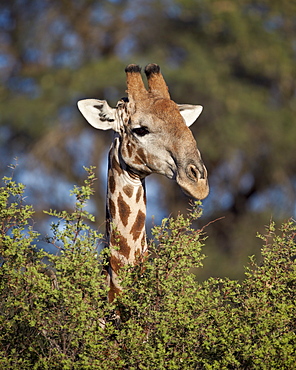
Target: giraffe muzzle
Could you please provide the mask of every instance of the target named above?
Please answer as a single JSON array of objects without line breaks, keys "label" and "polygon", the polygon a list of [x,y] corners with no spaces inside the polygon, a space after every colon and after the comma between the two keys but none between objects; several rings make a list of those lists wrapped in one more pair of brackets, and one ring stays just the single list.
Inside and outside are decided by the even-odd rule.
[{"label": "giraffe muzzle", "polygon": [[209,193],[209,187],[207,177],[207,172],[205,167],[202,162],[196,164],[191,163],[185,167],[185,171],[179,171],[176,180],[179,185],[182,189],[185,194],[194,198],[198,199],[202,199],[206,198]]}]

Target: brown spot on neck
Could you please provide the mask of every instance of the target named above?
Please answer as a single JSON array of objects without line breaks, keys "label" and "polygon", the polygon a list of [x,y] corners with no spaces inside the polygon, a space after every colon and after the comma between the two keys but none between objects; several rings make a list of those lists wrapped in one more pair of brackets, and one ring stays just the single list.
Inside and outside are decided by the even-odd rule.
[{"label": "brown spot on neck", "polygon": [[136,195],[136,202],[138,203],[141,198],[143,194],[143,190],[142,187],[139,187]]},{"label": "brown spot on neck", "polygon": [[130,198],[132,197],[133,193],[133,186],[131,185],[125,185],[123,188],[124,193]]},{"label": "brown spot on neck", "polygon": [[117,201],[117,206],[119,211],[119,215],[122,222],[124,226],[127,226],[128,222],[128,219],[131,213],[131,211],[130,207],[125,201],[121,193],[120,192]]},{"label": "brown spot on neck", "polygon": [[123,173],[123,171],[119,163],[115,157],[114,155],[112,158],[111,167],[112,169],[117,171],[119,175]]},{"label": "brown spot on neck", "polygon": [[112,270],[112,271],[117,272],[118,272],[119,268],[123,266],[123,262],[116,256],[115,255],[111,255],[109,260],[110,266]]},{"label": "brown spot on neck", "polygon": [[112,281],[111,279],[110,284],[110,289],[108,293],[108,300],[110,303],[114,301],[115,297],[121,293],[121,290],[115,286],[113,282]]},{"label": "brown spot on neck", "polygon": [[114,219],[116,215],[116,209],[114,201],[111,199],[110,198],[108,203],[109,203],[108,211],[109,209],[109,218],[110,218]]},{"label": "brown spot on neck", "polygon": [[108,187],[111,193],[113,194],[115,190],[115,186],[116,186],[114,177],[109,171],[108,186]]},{"label": "brown spot on neck", "polygon": [[113,229],[111,236],[110,242],[112,246],[116,246],[119,247],[119,251],[116,251],[127,259],[129,259],[130,255],[130,251],[131,249],[126,238],[119,233],[118,231],[114,230]]},{"label": "brown spot on neck", "polygon": [[135,241],[139,238],[141,234],[144,229],[145,225],[145,213],[144,213],[140,210],[139,210],[134,223],[132,227],[130,232],[132,236],[134,241]]}]

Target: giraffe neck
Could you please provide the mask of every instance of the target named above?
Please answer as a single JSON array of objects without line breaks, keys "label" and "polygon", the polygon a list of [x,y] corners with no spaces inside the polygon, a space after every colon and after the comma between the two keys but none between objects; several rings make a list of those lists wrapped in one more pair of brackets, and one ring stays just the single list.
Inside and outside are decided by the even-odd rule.
[{"label": "giraffe neck", "polygon": [[106,214],[107,218],[107,235],[110,252],[108,271],[108,276],[110,288],[109,295],[109,301],[113,300],[115,295],[121,292],[120,282],[118,280],[118,270],[123,266],[129,264],[134,264],[137,259],[144,255],[147,249],[145,228],[146,208],[146,196],[144,179],[128,171],[124,162],[122,161],[120,151],[120,137],[116,135],[109,153],[108,183],[107,196],[107,210]]}]

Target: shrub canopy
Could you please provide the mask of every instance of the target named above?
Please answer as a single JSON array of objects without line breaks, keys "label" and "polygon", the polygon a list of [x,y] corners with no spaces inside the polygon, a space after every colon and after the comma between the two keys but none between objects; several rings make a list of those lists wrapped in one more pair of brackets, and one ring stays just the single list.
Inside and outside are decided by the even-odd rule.
[{"label": "shrub canopy", "polygon": [[[73,212],[46,212],[53,220],[50,237],[45,238],[34,231],[33,208],[25,203],[23,196],[24,186],[6,177],[0,190],[0,368],[10,369],[199,369],[293,369],[295,365],[296,272],[295,268],[296,248],[295,240],[296,226],[292,220],[285,223],[277,230],[274,223],[270,223],[265,235],[259,235],[263,242],[261,264],[251,257],[244,281],[240,283],[232,280],[211,278],[203,282],[197,283],[191,268],[201,268],[204,257],[201,250],[205,241],[204,231],[192,229],[192,222],[201,214],[198,202],[194,205],[188,215],[164,219],[161,225],[153,228],[154,240],[150,242],[150,255],[146,260],[120,270],[125,292],[111,304],[106,301],[107,291],[101,269],[108,251],[98,254],[98,246],[101,236],[89,224],[95,220],[85,209],[86,202],[93,193],[94,172],[91,167],[83,186],[74,188],[72,194],[77,198]],[[51,254],[37,247],[40,240],[46,241],[56,248],[57,253]]]}]

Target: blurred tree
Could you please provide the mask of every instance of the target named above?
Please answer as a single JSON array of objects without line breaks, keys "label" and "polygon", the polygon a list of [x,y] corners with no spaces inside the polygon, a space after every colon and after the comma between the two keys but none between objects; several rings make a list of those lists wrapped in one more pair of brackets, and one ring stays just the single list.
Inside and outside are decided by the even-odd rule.
[{"label": "blurred tree", "polygon": [[[2,1],[0,5],[0,119],[1,173],[17,155],[21,164],[19,175],[29,186],[28,190],[36,202],[36,209],[56,207],[66,208],[63,195],[73,182],[79,183],[82,165],[97,165],[101,187],[97,192],[98,225],[104,221],[104,179],[102,161],[110,142],[108,133],[94,132],[78,114],[75,106],[78,99],[88,97],[107,99],[113,105],[125,92],[124,66],[132,61],[143,66],[149,62],[155,62],[161,65],[173,98],[176,102],[202,104],[206,109],[193,128],[210,175],[211,194],[204,204],[204,224],[223,215],[224,219],[210,225],[207,230],[210,237],[207,244],[209,259],[205,263],[205,276],[213,273],[239,277],[241,272],[236,266],[243,265],[243,258],[256,251],[255,231],[272,217],[279,218],[294,216],[296,212],[296,159],[293,155],[296,135],[295,115],[296,105],[295,61],[296,51],[296,3],[290,1],[260,0],[221,1],[207,0],[138,0],[137,5],[129,0],[76,1],[64,0],[39,1],[35,0]],[[188,200],[171,182],[168,187],[166,179],[158,177],[163,208],[174,213],[187,209]]]}]

